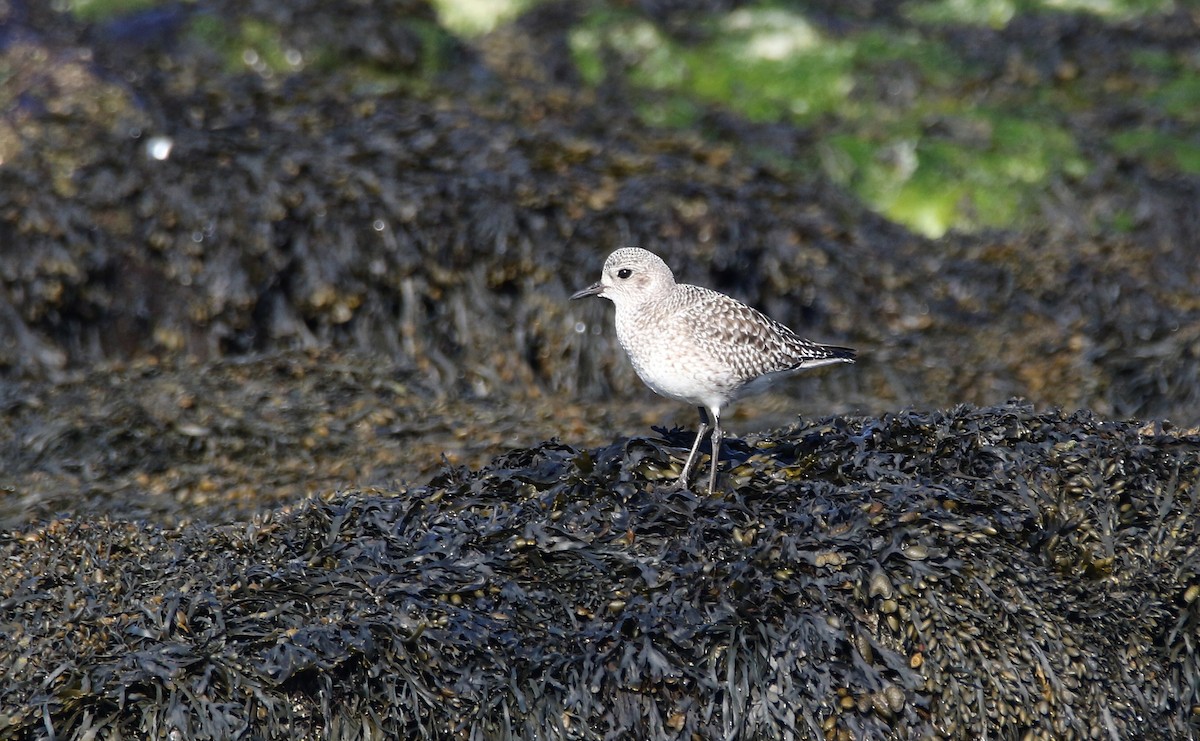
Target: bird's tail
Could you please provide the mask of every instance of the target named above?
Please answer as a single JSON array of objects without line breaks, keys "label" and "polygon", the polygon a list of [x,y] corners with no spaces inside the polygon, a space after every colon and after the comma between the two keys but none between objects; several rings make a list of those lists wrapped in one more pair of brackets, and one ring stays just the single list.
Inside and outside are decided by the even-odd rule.
[{"label": "bird's tail", "polygon": [[821,349],[827,353],[827,358],[834,361],[854,362],[857,357],[857,352],[855,349],[841,346],[821,345]]},{"label": "bird's tail", "polygon": [[838,346],[811,344],[805,348],[803,356],[791,367],[795,370],[815,368],[834,364],[855,362],[857,354],[854,349]]}]

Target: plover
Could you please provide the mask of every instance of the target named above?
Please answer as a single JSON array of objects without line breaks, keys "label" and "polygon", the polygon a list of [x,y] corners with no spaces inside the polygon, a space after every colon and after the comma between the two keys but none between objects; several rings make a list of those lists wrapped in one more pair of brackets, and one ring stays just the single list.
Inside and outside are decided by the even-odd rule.
[{"label": "plover", "polygon": [[686,488],[705,432],[712,426],[711,470],[708,493],[713,496],[723,435],[719,416],[735,400],[765,390],[775,379],[798,371],[836,363],[853,362],[857,353],[851,348],[819,344],[802,338],[784,325],[730,296],[699,286],[677,283],[669,266],[655,254],[640,248],[624,248],[614,251],[605,261],[601,280],[571,296],[572,300],[596,295],[614,302],[617,337],[639,377],[656,393],[697,406],[701,424],[677,485]]}]

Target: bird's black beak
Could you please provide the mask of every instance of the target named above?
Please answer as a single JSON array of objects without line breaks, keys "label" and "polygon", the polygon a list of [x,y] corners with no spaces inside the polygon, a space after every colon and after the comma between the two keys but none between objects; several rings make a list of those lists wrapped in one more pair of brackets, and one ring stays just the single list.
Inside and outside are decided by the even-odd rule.
[{"label": "bird's black beak", "polygon": [[573,294],[570,298],[570,300],[575,300],[595,295],[598,295],[603,291],[604,287],[599,281],[590,286]]}]

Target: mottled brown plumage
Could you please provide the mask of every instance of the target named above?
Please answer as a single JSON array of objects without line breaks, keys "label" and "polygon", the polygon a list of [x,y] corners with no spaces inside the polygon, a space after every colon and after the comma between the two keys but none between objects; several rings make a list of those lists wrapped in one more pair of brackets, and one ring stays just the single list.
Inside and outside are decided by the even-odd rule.
[{"label": "mottled brown plumage", "polygon": [[744,396],[760,392],[778,377],[809,368],[855,360],[854,349],[819,344],[796,335],[791,329],[731,297],[702,287],[676,283],[672,271],[658,256],[640,248],[622,248],[609,255],[600,281],[572,296],[572,300],[596,294],[615,303],[617,336],[640,378],[656,393],[695,405],[700,413],[701,425],[679,481],[684,487],[696,462],[700,442],[709,425],[708,411],[713,415],[712,456],[709,495],[714,491],[721,436],[720,414],[728,404]]}]

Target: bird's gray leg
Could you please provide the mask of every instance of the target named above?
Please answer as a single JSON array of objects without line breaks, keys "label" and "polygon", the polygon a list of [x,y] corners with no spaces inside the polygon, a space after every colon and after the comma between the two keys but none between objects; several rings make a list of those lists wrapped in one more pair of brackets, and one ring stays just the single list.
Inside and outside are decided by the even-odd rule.
[{"label": "bird's gray leg", "polygon": [[714,427],[711,440],[712,447],[710,480],[708,492],[709,498],[714,496],[715,487],[720,456],[720,451],[723,434],[720,423],[719,414],[714,413]]},{"label": "bird's gray leg", "polygon": [[676,487],[682,489],[686,489],[690,475],[696,463],[698,456],[698,450],[705,433],[709,428],[709,419],[705,409],[702,407],[698,407],[700,418],[700,424],[695,441],[690,452],[682,472],[677,482]]}]

